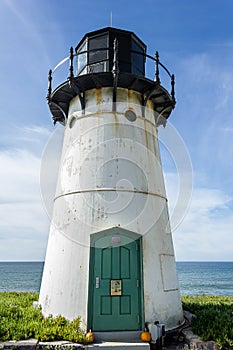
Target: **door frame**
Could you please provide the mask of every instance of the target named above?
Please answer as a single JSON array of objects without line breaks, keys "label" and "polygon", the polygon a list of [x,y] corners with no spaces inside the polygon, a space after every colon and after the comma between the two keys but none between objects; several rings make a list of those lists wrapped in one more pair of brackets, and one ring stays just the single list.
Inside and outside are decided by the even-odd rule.
[{"label": "door frame", "polygon": [[89,281],[88,290],[87,321],[87,329],[92,329],[93,321],[93,310],[94,288],[94,267],[95,247],[95,243],[101,238],[109,235],[113,233],[116,234],[120,234],[130,238],[134,240],[138,240],[139,256],[138,266],[139,270],[138,272],[139,274],[140,287],[139,290],[139,318],[140,316],[139,323],[139,330],[144,330],[145,321],[144,310],[144,292],[143,269],[143,256],[142,237],[140,234],[118,227],[112,227],[112,228],[97,232],[90,235],[90,246],[89,269]]}]

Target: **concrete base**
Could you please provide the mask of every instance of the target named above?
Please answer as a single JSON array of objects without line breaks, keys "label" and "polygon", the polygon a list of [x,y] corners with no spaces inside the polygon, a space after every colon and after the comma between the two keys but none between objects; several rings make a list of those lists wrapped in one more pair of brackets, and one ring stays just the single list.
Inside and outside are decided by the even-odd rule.
[{"label": "concrete base", "polygon": [[141,337],[141,331],[121,331],[119,332],[94,332],[95,338],[95,342],[123,342],[127,343],[131,342],[136,343],[142,343],[141,340],[140,335]]},{"label": "concrete base", "polygon": [[93,350],[97,349],[110,350],[134,350],[132,349],[139,350],[150,350],[150,346],[149,343],[136,342],[120,341],[116,342],[110,341],[95,342],[94,344],[85,345],[81,344],[73,343],[65,341],[43,342],[39,342],[35,339],[31,339],[23,341],[14,341],[0,342],[0,350],[49,350],[47,349],[54,350],[58,349],[63,350],[86,350],[88,349]]},{"label": "concrete base", "polygon": [[104,342],[100,343],[96,343],[92,345],[88,345],[88,349],[95,349],[114,350],[126,350],[130,349],[141,350],[149,350],[150,348],[150,347],[149,343],[145,343],[139,342],[141,343],[126,342],[128,343],[122,342]]},{"label": "concrete base", "polygon": [[121,350],[119,349],[125,350],[129,349],[144,350],[150,349],[150,347],[149,343],[143,343],[140,338],[141,334],[141,331],[124,331],[119,332],[95,332],[95,342],[92,346],[92,348],[90,344],[87,348],[98,349],[113,350],[116,349]]}]

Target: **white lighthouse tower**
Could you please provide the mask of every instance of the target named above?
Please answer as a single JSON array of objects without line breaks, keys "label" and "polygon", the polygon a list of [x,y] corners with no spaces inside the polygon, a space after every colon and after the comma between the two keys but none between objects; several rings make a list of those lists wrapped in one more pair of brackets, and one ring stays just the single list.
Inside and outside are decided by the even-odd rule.
[{"label": "white lighthouse tower", "polygon": [[[64,125],[64,139],[50,231],[39,300],[44,315],[62,315],[71,320],[80,316],[86,327],[96,332],[139,331],[144,329],[145,322],[153,323],[157,321],[165,324],[167,330],[177,328],[183,321],[183,315],[180,298],[172,239],[169,222],[166,197],[157,136],[159,125],[164,125],[175,105],[174,90],[174,76],[161,64],[157,53],[154,58],[146,54],[146,46],[134,33],[109,27],[86,34],[74,50],[70,50],[68,79],[52,90],[52,70],[49,75],[48,102],[54,121]],[[159,68],[164,70],[171,82],[171,94],[160,83]],[[145,64],[149,60],[155,63],[155,79],[145,78]]]}]

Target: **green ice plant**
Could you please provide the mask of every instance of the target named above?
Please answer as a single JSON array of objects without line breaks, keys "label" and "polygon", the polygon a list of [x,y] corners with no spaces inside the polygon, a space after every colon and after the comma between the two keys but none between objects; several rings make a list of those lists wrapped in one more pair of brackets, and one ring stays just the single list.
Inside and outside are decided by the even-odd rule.
[{"label": "green ice plant", "polygon": [[85,343],[85,336],[80,326],[80,317],[70,322],[61,316],[53,317],[51,316],[44,318],[39,307],[33,307],[33,302],[38,300],[38,294],[32,293],[8,292],[4,292],[0,294],[0,341],[13,340],[20,340],[24,339],[35,338],[41,341],[65,340],[69,341]]},{"label": "green ice plant", "polygon": [[182,297],[183,308],[195,314],[198,317],[192,320],[192,328],[193,332],[199,335],[203,341],[213,340],[216,341],[219,346],[225,348],[229,349],[233,349],[233,296],[226,297],[224,296],[212,296],[203,295],[199,296],[186,296]]},{"label": "green ice plant", "polygon": [[[85,343],[86,341],[84,332],[81,328],[80,317],[70,322],[61,316],[55,317],[50,316],[46,318],[42,315],[40,308],[33,307],[33,302],[38,300],[38,294],[32,293],[4,292],[0,294],[0,341],[13,340],[19,340],[31,338],[35,338],[41,341],[46,341],[63,340],[80,343]],[[199,335],[204,341],[211,340],[215,340],[221,348],[233,349],[233,297],[210,296],[203,295],[199,296],[182,296],[183,308],[193,313],[198,317],[192,320],[192,326],[193,332]]]}]

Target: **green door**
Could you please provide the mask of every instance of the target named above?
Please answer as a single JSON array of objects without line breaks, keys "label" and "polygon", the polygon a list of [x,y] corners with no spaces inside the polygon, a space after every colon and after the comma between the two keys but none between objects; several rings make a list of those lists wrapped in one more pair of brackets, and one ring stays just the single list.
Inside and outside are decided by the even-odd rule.
[{"label": "green door", "polygon": [[90,281],[92,284],[92,321],[91,328],[95,331],[108,331],[131,330],[137,330],[141,329],[141,289],[140,266],[140,239],[133,240],[121,235],[115,236],[111,234],[98,239],[95,243],[93,248],[91,248],[92,259],[92,277]]}]

